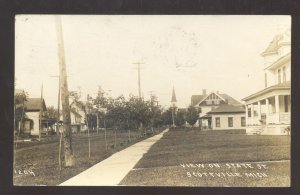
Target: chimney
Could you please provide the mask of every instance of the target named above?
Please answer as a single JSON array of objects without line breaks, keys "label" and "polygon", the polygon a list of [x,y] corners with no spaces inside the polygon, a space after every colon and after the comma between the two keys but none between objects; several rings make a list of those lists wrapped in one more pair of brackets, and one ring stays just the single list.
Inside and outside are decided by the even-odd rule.
[{"label": "chimney", "polygon": [[206,93],[206,89],[202,89],[202,95],[204,95],[205,97]]}]

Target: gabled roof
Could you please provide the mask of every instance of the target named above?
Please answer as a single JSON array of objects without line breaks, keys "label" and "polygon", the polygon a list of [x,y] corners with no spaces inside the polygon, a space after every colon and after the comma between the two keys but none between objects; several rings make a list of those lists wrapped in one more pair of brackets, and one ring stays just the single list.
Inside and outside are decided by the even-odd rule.
[{"label": "gabled roof", "polygon": [[277,53],[278,48],[279,44],[278,43],[283,37],[283,35],[282,34],[278,34],[278,36],[277,34],[269,44],[267,48],[265,50],[261,55],[264,56],[270,54]]},{"label": "gabled roof", "polygon": [[214,93],[222,99],[226,101],[229,104],[237,106],[241,106],[242,104],[242,103],[228,95],[229,94],[221,93],[223,94],[219,93],[211,92],[213,93],[211,93],[207,95],[192,95],[191,100],[191,105],[194,106],[198,105],[199,104],[207,98],[210,94]]},{"label": "gabled roof", "polygon": [[223,93],[225,94],[218,94],[221,96],[226,100],[228,104],[236,106],[240,106],[243,104],[241,102],[233,98],[227,94]]},{"label": "gabled roof", "polygon": [[200,104],[202,102],[212,94],[214,94],[218,96],[218,97],[224,101],[226,100],[221,96],[220,95],[219,93],[212,92],[208,94],[209,95],[203,96],[205,97],[196,104]]},{"label": "gabled roof", "polygon": [[78,103],[77,101],[73,101],[70,105],[71,109],[72,107],[76,107],[83,111],[84,111],[84,103],[80,101]]},{"label": "gabled roof", "polygon": [[291,29],[289,28],[287,29],[285,29],[285,31],[279,34],[275,35],[275,36],[263,53],[260,54],[263,56],[263,57],[270,54],[277,54],[278,50],[281,46],[288,45],[292,44],[291,43]]},{"label": "gabled roof", "polygon": [[206,96],[202,95],[192,95],[191,98],[191,104],[192,106],[196,106],[198,102],[199,102]]},{"label": "gabled roof", "polygon": [[41,98],[27,98],[27,101],[25,103],[25,110],[28,111],[40,111],[41,107],[41,104],[43,109],[42,110],[46,111],[47,109],[46,110],[46,105],[44,99],[43,99],[41,103]]},{"label": "gabled roof", "polygon": [[218,107],[219,108],[214,109],[207,113],[210,114],[217,114],[232,113],[245,113],[245,109],[241,106],[226,105],[222,105]]}]

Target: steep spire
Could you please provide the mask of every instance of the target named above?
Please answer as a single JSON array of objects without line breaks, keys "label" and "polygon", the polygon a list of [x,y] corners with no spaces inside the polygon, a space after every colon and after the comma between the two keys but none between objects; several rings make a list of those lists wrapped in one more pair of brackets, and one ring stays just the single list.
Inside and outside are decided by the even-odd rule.
[{"label": "steep spire", "polygon": [[173,103],[177,102],[175,92],[174,86],[173,88],[171,102]]}]

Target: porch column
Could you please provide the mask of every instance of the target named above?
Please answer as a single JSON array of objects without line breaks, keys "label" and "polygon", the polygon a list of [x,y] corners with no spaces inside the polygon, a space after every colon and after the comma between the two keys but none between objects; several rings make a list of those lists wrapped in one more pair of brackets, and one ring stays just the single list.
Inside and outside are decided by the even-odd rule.
[{"label": "porch column", "polygon": [[261,103],[262,102],[258,101],[258,117],[260,121],[261,119]]},{"label": "porch column", "polygon": [[246,127],[248,125],[250,121],[248,121],[248,105],[245,106],[245,110],[246,116],[245,114],[246,118],[245,116],[246,122]]},{"label": "porch column", "polygon": [[269,99],[267,98],[265,99],[266,103],[266,124],[270,123],[268,122],[269,120]]},{"label": "porch column", "polygon": [[251,122],[253,125],[254,121],[254,107],[253,103],[249,106],[251,106]]},{"label": "porch column", "polygon": [[275,110],[276,118],[276,122],[279,122],[279,112],[280,114],[279,105],[279,95],[276,95],[275,98]]},{"label": "porch column", "polygon": [[270,99],[266,98],[266,113],[268,116],[269,112],[269,100]]}]

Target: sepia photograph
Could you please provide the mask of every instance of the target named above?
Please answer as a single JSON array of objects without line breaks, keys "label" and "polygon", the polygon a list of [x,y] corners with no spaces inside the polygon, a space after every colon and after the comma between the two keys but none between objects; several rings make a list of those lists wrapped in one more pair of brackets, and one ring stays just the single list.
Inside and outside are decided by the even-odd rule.
[{"label": "sepia photograph", "polygon": [[293,133],[291,127],[291,16],[287,15],[72,15],[20,14],[15,16],[14,138],[13,143],[13,186],[167,186],[204,187],[291,187],[291,137]]}]

